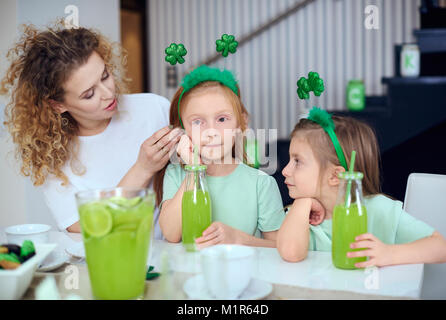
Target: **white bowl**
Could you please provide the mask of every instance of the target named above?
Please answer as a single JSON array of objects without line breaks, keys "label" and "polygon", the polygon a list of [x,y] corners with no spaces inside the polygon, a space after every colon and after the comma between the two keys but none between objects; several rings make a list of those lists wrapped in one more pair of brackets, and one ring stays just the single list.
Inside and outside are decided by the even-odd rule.
[{"label": "white bowl", "polygon": [[237,299],[247,287],[251,279],[254,263],[255,250],[251,247],[238,245],[217,245],[202,250],[200,253],[201,257],[201,264],[205,281],[209,292],[214,298],[221,299]]},{"label": "white bowl", "polygon": [[40,244],[47,243],[49,238],[49,230],[52,228],[48,225],[42,224],[24,224],[18,225],[11,226],[5,229],[5,231],[7,238],[7,242],[10,244],[15,244],[21,246],[24,240],[31,240],[35,244]]},{"label": "white bowl", "polygon": [[44,259],[56,248],[57,244],[36,244],[35,246],[36,254],[16,269],[12,270],[0,270],[0,300],[20,299],[28,288],[33,278],[35,272],[37,268]]}]

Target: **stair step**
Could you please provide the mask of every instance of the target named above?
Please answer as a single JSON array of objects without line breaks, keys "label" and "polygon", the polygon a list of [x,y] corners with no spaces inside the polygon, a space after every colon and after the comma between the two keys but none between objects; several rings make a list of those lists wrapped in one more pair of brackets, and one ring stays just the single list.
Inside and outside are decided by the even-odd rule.
[{"label": "stair step", "polygon": [[417,39],[417,42],[421,53],[446,52],[446,28],[441,28],[439,29],[428,29],[414,30],[414,34]]}]

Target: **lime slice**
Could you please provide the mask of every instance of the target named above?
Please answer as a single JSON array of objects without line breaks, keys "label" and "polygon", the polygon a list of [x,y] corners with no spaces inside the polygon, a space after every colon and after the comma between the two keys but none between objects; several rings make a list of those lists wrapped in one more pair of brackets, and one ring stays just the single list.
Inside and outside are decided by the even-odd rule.
[{"label": "lime slice", "polygon": [[112,217],[110,213],[106,208],[104,204],[100,203],[91,203],[83,205],[80,209],[81,217],[81,222],[83,230],[89,235],[93,237],[102,237],[106,235],[111,231],[113,223]]},{"label": "lime slice", "polygon": [[129,208],[135,206],[141,202],[142,200],[142,198],[140,197],[136,197],[128,199],[123,197],[117,196],[109,198],[109,201],[115,204],[120,206]]},{"label": "lime slice", "polygon": [[138,228],[138,223],[128,223],[126,224],[121,224],[114,227],[112,231],[114,232],[117,231],[136,231]]}]

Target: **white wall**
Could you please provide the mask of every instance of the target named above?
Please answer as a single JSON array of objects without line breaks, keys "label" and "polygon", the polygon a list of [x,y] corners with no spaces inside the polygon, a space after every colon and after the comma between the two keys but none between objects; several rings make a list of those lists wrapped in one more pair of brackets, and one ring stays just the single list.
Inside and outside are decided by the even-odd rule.
[{"label": "white wall", "polygon": [[[8,65],[4,58],[7,51],[18,37],[18,26],[25,23],[31,23],[40,28],[54,22],[59,18],[63,18],[67,16],[64,11],[66,6],[75,5],[79,10],[79,22],[81,26],[96,28],[113,41],[120,41],[120,0],[38,0],[0,0],[0,76],[2,77]],[[9,135],[1,125],[0,130],[0,227],[21,223],[28,223],[39,222],[56,226],[43,200],[40,190],[32,185],[29,178],[25,178],[19,175],[20,165],[14,160],[13,147]],[[6,102],[5,98],[0,97],[0,119],[3,119],[3,109]]]},{"label": "white wall", "polygon": [[75,5],[79,10],[79,22],[81,26],[97,28],[106,36],[115,41],[120,41],[120,0],[37,0],[17,0],[17,16],[19,24],[26,23],[32,23],[39,27],[47,25],[53,22],[58,18],[63,18],[67,16],[64,11],[68,5]]},{"label": "white wall", "polygon": [[[25,221],[25,201],[24,197],[25,191],[25,184],[23,179],[16,174],[18,168],[14,164],[14,157],[11,153],[12,148],[12,144],[6,131],[3,125],[3,111],[6,101],[5,97],[0,96],[0,227],[11,224],[22,223]],[[7,63],[4,58],[10,46],[14,41],[16,34],[17,15],[16,0],[5,0],[0,2],[0,74],[3,75],[7,68]]]}]

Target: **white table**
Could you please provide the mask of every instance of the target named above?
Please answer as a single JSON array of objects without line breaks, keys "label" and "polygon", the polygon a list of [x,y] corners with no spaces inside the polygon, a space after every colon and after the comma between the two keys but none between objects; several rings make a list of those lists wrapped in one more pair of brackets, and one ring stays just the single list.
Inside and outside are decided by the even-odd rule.
[{"label": "white table", "polygon": [[[253,273],[253,277],[275,284],[282,285],[302,287],[311,289],[345,291],[371,295],[419,299],[423,280],[423,264],[418,264],[393,266],[364,270],[341,270],[334,267],[331,261],[331,253],[323,252],[309,252],[307,259],[298,263],[287,263],[279,255],[277,250],[272,248],[256,248],[256,258]],[[186,253],[181,244],[174,244],[158,240],[154,240],[152,253],[149,263],[155,266],[155,271],[161,271],[161,257],[167,253],[170,268],[177,272],[197,274],[201,272],[199,253]],[[50,240],[59,244],[60,248],[65,248],[81,241],[81,234],[67,234],[60,232],[50,232]],[[5,242],[4,229],[0,227],[0,243]]]},{"label": "white table", "polygon": [[[298,263],[290,263],[283,260],[275,248],[255,248],[256,254],[255,268],[253,272],[253,277],[275,284],[304,287],[315,289],[348,291],[371,295],[403,297],[419,299],[423,280],[423,264],[419,264],[392,266],[365,270],[340,270],[333,266],[330,252],[309,252],[307,259]],[[160,255],[164,250],[168,253],[172,270],[180,272],[197,273],[201,272],[199,253],[186,253],[180,244],[173,244],[162,241],[155,241],[151,264],[160,267]]]}]

